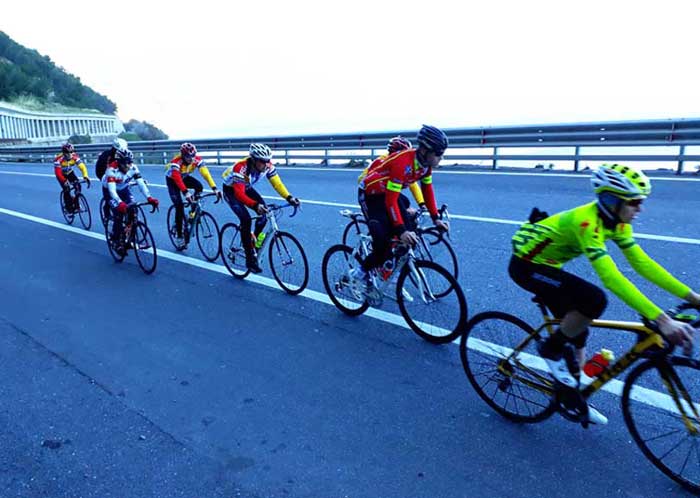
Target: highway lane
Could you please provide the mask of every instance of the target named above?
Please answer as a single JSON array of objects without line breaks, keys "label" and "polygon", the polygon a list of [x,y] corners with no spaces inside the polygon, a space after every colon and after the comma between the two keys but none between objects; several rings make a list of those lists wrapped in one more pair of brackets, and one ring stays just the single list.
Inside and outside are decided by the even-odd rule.
[{"label": "highway lane", "polygon": [[[348,319],[328,305],[248,282],[238,282],[223,274],[164,258],[152,278],[142,275],[132,258],[122,265],[112,264],[103,242],[0,213],[1,244],[4,304],[0,315],[12,335],[42,346],[36,352],[14,345],[37,363],[43,354],[65,361],[72,377],[93,379],[96,384],[75,382],[59,403],[66,427],[80,410],[89,412],[99,394],[120,413],[143,416],[189,453],[179,463],[190,476],[215,476],[210,496],[234,492],[249,496],[555,496],[571,486],[573,496],[683,496],[682,492],[648,464],[627,434],[614,395],[603,394],[598,405],[611,419],[610,426],[585,431],[556,417],[536,427],[516,427],[500,419],[476,397],[464,378],[455,347],[431,347],[403,328],[368,318]],[[526,295],[504,279],[512,225],[455,220],[453,236],[465,268],[462,279],[473,313],[494,307],[532,316]],[[514,198],[493,199],[502,178],[437,175],[439,201],[447,200],[453,213],[514,220],[535,199],[553,205],[586,201],[585,180],[532,177],[512,189]],[[1,174],[10,171],[51,173],[49,166],[9,165],[0,167],[0,184],[5,194],[1,207],[60,222],[57,187],[52,177]],[[322,291],[318,269],[324,249],[339,238],[342,225],[337,208],[307,203],[301,216],[284,223],[305,244],[312,269],[311,289]],[[688,237],[697,203],[693,183],[656,182],[655,193],[685,207],[679,214],[662,203],[644,212],[644,232]],[[357,172],[282,171],[284,181],[297,196],[321,202],[354,202],[346,182]],[[127,465],[135,453],[116,417],[103,424],[113,469],[127,469],[122,476],[103,470],[95,480],[120,486],[137,472]],[[690,264],[697,259],[697,245],[644,240],[646,249],[671,269],[697,279]],[[28,413],[47,420],[55,413],[40,403],[19,404],[7,416],[12,446],[36,450],[35,442],[16,420]],[[51,485],[56,476],[78,467],[75,461],[55,458],[53,466],[40,461],[33,473],[37,489]],[[86,461],[95,436],[74,423],[72,445]],[[167,248],[163,209],[152,221],[159,247]],[[17,355],[7,354],[2,363],[14,372],[32,372]],[[60,492],[79,491],[86,497],[99,488],[67,480]],[[130,480],[134,496],[144,495],[157,477]],[[29,482],[29,471],[13,468],[11,483]],[[145,167],[150,183],[164,184],[157,167]],[[613,299],[606,316],[631,315]],[[59,378],[45,378],[46,390],[59,391]],[[614,461],[594,470],[600,455],[614,455]],[[164,442],[155,454],[164,459],[174,451]],[[212,209],[219,220],[230,216],[223,205]],[[153,186],[154,193],[167,205],[165,189]],[[97,188],[87,192],[94,209],[98,203]],[[592,470],[612,481],[586,478],[585,473]],[[655,291],[649,294],[665,304],[674,301]],[[577,262],[573,268],[586,275],[586,262]],[[645,217],[658,209],[666,212],[665,217]],[[22,398],[17,388],[12,399]]]}]

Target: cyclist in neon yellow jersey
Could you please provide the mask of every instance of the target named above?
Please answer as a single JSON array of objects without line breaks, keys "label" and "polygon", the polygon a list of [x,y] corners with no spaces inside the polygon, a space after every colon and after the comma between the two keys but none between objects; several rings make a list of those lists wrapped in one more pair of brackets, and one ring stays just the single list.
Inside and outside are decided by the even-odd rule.
[{"label": "cyclist in neon yellow jersey", "polygon": [[[644,252],[633,237],[632,223],[641,211],[643,201],[651,192],[651,182],[644,173],[632,167],[616,164],[605,164],[594,171],[591,181],[597,197],[596,201],[549,216],[537,217],[537,210],[533,210],[530,220],[522,225],[512,238],[513,254],[509,267],[509,274],[518,285],[540,297],[556,317],[564,319],[554,334],[538,344],[538,350],[557,380],[570,387],[578,387],[579,366],[585,358],[585,345],[590,321],[601,316],[607,304],[605,293],[597,286],[561,269],[564,263],[584,253],[606,288],[647,319],[655,321],[661,332],[670,343],[684,346],[687,351],[692,343],[693,329],[690,325],[672,319],[642,293],[620,272],[606,248],[605,241],[612,240],[638,274],[672,294],[693,304],[700,305],[700,295],[678,280]],[[607,419],[599,412],[591,407],[589,421],[601,424],[607,423]]]}]

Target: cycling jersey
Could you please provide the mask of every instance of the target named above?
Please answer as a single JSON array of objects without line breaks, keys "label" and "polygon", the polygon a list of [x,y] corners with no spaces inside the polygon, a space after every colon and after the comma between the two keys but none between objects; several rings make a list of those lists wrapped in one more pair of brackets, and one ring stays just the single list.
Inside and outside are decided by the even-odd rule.
[{"label": "cycling jersey", "polygon": [[[385,154],[380,156],[371,163],[368,167],[364,168],[360,175],[358,177],[358,184],[362,182],[369,172],[372,171],[381,165],[385,159],[391,155],[391,154]],[[414,182],[409,185],[409,188],[418,205],[425,204],[424,196],[418,183]],[[393,154],[399,153],[398,152],[394,152]]]},{"label": "cycling jersey", "polygon": [[367,175],[359,184],[359,188],[365,191],[366,195],[374,195],[385,194],[385,203],[394,227],[403,227],[404,223],[399,209],[398,198],[402,189],[420,180],[422,193],[425,197],[425,203],[433,219],[438,219],[438,214],[432,184],[432,168],[422,166],[416,157],[416,149],[408,149],[389,156],[369,171]]},{"label": "cycling jersey", "polygon": [[83,177],[88,177],[88,172],[86,166],[80,158],[77,153],[73,153],[67,158],[61,153],[56,155],[54,161],[54,171],[57,178],[61,183],[65,183],[66,180],[65,175],[73,171],[73,167],[76,166],[81,170]]},{"label": "cycling jersey", "polygon": [[129,188],[131,180],[135,180],[139,188],[145,197],[150,197],[150,193],[148,188],[143,179],[137,166],[132,164],[124,174],[119,170],[117,162],[113,161],[107,169],[102,179],[102,186],[108,190],[112,201],[118,203],[122,201],[118,193]]},{"label": "cycling jersey", "polygon": [[281,197],[286,199],[290,194],[280,178],[275,167],[272,163],[268,163],[266,170],[262,172],[258,172],[253,166],[249,166],[249,158],[252,162],[252,158],[248,157],[223,170],[222,177],[224,181],[224,185],[232,188],[235,196],[239,201],[244,203],[248,207],[254,208],[258,203],[246,194],[246,190],[252,187],[264,174],[273,187]]},{"label": "cycling jersey", "polygon": [[185,164],[181,154],[177,154],[165,168],[166,176],[172,178],[178,187],[183,193],[187,191],[187,188],[182,179],[190,175],[197,169],[213,190],[216,186],[215,183],[210,173],[201,156],[197,155],[195,157],[190,164]]},{"label": "cycling jersey", "polygon": [[573,209],[555,214],[535,223],[524,223],[512,238],[513,253],[517,257],[530,262],[560,268],[568,261],[582,254],[586,255],[605,286],[631,307],[648,319],[656,319],[662,311],[642,293],[621,273],[608,253],[605,243],[609,238],[619,247],[630,264],[640,275],[679,298],[684,298],[691,289],[676,279],[642,250],[634,240],[631,224],[619,223],[613,228],[606,228],[595,201]]}]

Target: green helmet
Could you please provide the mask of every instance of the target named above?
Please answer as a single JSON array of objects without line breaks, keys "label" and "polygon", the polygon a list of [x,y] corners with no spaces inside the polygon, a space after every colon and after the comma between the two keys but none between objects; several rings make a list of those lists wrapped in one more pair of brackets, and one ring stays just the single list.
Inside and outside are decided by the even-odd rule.
[{"label": "green helmet", "polygon": [[617,164],[603,164],[594,171],[591,182],[596,194],[600,194],[608,192],[624,200],[643,199],[650,195],[651,191],[651,184],[649,178],[641,171],[633,167]]}]

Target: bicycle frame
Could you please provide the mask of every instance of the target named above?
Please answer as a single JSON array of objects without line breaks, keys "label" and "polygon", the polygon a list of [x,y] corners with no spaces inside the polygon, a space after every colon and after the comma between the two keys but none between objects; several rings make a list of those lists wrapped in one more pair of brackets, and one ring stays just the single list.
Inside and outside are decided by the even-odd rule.
[{"label": "bicycle frame", "polygon": [[[253,226],[255,221],[263,216],[267,217],[267,223],[263,232],[265,233],[265,237],[260,247],[255,249],[256,251],[256,258],[259,264],[263,261],[261,258],[264,253],[264,249],[267,245],[269,240],[273,237],[270,236],[280,231],[275,212],[277,211],[292,206],[279,206],[274,204],[267,205],[269,211],[263,215],[259,215],[251,218],[251,226]],[[298,209],[299,208],[293,205],[294,211],[290,216],[291,217],[295,216]]]}]

